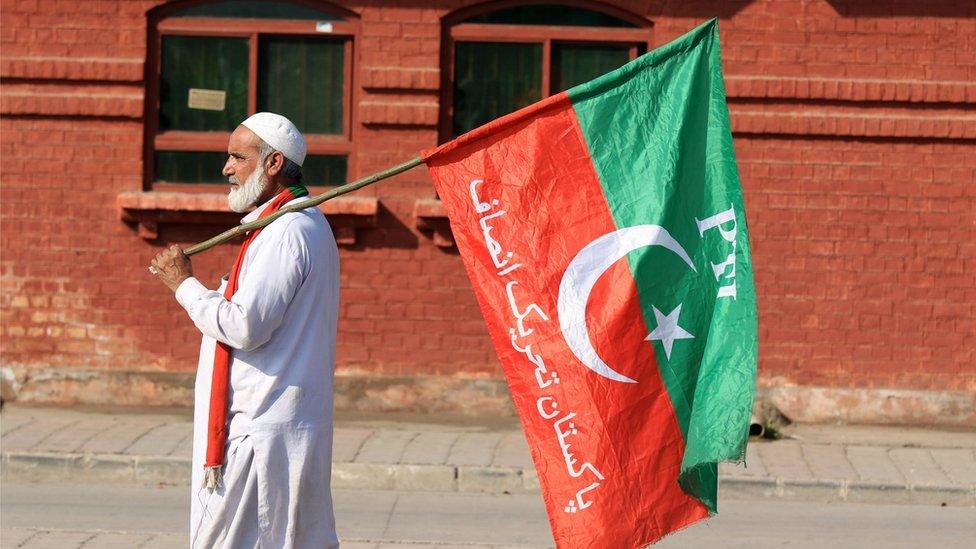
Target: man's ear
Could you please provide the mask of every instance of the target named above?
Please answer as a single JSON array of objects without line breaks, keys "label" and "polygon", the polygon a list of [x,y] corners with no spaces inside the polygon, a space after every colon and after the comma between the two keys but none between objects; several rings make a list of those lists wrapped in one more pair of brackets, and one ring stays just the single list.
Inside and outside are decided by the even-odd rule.
[{"label": "man's ear", "polygon": [[285,158],[283,154],[279,151],[274,151],[266,157],[265,173],[269,177],[277,176],[283,170]]}]

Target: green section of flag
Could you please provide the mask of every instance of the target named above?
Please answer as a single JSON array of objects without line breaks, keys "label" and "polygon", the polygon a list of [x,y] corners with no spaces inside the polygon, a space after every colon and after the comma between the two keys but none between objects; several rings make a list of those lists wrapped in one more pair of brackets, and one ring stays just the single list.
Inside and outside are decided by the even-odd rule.
[{"label": "green section of flag", "polygon": [[754,289],[744,208],[732,142],[720,61],[717,22],[713,19],[673,42],[595,80],[568,90],[617,228],[654,224],[665,228],[689,254],[696,268],[692,270],[674,253],[660,246],[643,247],[628,256],[648,330],[653,331],[680,305],[676,325],[695,337],[672,340],[669,357],[662,340],[650,341],[686,444],[680,481],[684,489],[716,511],[717,461],[743,459],[754,394],[757,356],[757,328]]}]

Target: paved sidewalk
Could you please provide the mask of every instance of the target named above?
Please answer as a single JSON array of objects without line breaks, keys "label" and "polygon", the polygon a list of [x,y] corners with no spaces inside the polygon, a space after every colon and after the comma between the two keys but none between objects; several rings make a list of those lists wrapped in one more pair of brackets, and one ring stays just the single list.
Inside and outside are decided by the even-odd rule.
[{"label": "paved sidewalk", "polygon": [[[720,468],[723,498],[771,498],[788,500],[934,504],[976,506],[976,433],[878,427],[796,426],[787,431],[798,438],[750,443],[747,458],[748,468],[724,464]],[[517,421],[506,419],[487,421],[453,417],[424,418],[399,415],[366,417],[337,417],[335,435],[333,481],[336,489],[495,493],[537,493],[538,479]],[[8,406],[0,415],[3,480],[12,481],[123,482],[145,484],[183,484],[188,483],[191,421],[187,412],[137,413],[126,409],[112,413],[17,406]]]}]

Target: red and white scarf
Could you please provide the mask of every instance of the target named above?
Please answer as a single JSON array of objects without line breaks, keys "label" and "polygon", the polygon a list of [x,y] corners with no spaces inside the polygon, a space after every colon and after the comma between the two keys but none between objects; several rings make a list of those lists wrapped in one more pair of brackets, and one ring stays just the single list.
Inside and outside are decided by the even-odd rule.
[{"label": "red and white scarf", "polygon": [[[215,489],[221,482],[227,438],[228,389],[232,348],[221,341],[217,341],[214,356],[210,401],[204,483],[209,490]],[[230,273],[227,285],[224,291],[224,298],[230,301],[238,288],[238,280],[247,250],[262,229],[256,229],[248,233],[243,243]],[[306,189],[300,185],[285,190],[275,197],[260,214],[259,219],[270,216],[291,200],[308,194]]]}]

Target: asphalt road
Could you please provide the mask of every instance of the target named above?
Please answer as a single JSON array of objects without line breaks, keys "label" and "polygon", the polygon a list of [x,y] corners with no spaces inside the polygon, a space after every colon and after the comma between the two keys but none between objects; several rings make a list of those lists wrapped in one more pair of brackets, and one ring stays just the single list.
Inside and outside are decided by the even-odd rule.
[{"label": "asphalt road", "polygon": [[[737,500],[722,503],[720,516],[678,533],[661,543],[659,547],[827,547],[831,549],[883,547],[971,547],[976,537],[976,508],[927,506],[794,503]],[[169,487],[151,488],[122,485],[3,484],[0,499],[0,547],[184,547],[189,504],[186,489]],[[338,491],[335,495],[338,528],[345,547],[352,549],[401,546],[413,549],[433,545],[437,547],[545,546],[552,543],[541,499],[534,495],[492,495],[374,491]]]}]

